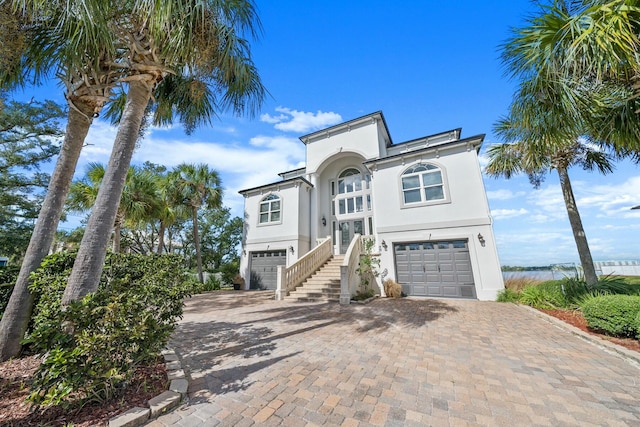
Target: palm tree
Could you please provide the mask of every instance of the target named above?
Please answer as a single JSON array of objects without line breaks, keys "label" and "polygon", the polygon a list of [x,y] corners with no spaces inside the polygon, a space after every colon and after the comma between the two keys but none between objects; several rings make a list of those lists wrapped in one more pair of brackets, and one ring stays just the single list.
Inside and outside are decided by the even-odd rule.
[{"label": "palm tree", "polygon": [[153,217],[159,222],[157,254],[162,254],[165,249],[164,239],[166,230],[178,220],[183,218],[187,218],[191,213],[187,211],[186,206],[181,204],[180,195],[180,189],[175,186],[171,178],[170,174],[165,174],[161,175],[156,175],[157,184],[159,189],[159,195],[156,206],[156,210]]},{"label": "palm tree", "polygon": [[588,244],[573,192],[568,172],[570,167],[578,165],[587,170],[597,170],[601,173],[605,174],[613,171],[612,157],[594,144],[581,137],[585,128],[580,119],[572,114],[571,108],[566,108],[561,94],[555,95],[557,87],[551,82],[543,86],[544,91],[533,90],[543,82],[539,79],[535,85],[530,82],[523,82],[511,107],[510,115],[500,120],[495,127],[496,134],[504,140],[505,144],[492,146],[487,152],[490,161],[484,170],[488,175],[496,177],[503,176],[508,179],[519,173],[525,173],[534,187],[538,188],[548,171],[557,170],[565,204],[586,281],[590,285],[594,285],[598,280]]},{"label": "palm tree", "polygon": [[[158,189],[155,178],[151,173],[132,166],[128,172],[120,201],[117,208],[117,214],[113,226],[113,242],[112,251],[116,253],[120,252],[121,228],[125,223],[134,226],[138,223],[149,219],[157,209]],[[105,175],[105,169],[103,165],[98,163],[90,163],[84,179],[72,183],[69,194],[67,205],[71,211],[84,212],[90,210],[95,203],[99,189]]]},{"label": "palm tree", "polygon": [[173,182],[180,196],[181,204],[187,206],[191,211],[193,226],[193,235],[196,254],[198,274],[200,282],[203,282],[202,260],[198,227],[198,211],[201,207],[205,207],[209,209],[220,208],[222,199],[222,191],[219,175],[215,170],[211,170],[206,164],[200,164],[196,165],[183,163],[177,166],[170,174],[170,181]]},{"label": "palm tree", "polygon": [[128,70],[131,75],[121,80],[128,83],[127,99],[107,170],[95,204],[62,300],[64,305],[96,289],[103,266],[109,232],[108,225],[116,216],[113,200],[120,197],[144,113],[157,84],[170,74],[176,74],[178,70],[191,70],[197,76],[205,76],[220,96],[216,105],[220,108],[230,108],[237,112],[256,112],[264,97],[264,90],[250,57],[249,43],[237,33],[247,32],[252,36],[256,36],[256,28],[259,24],[252,1],[188,1],[184,2],[143,0],[134,3],[124,19],[113,20],[102,28],[106,31],[113,27],[116,45],[125,47],[127,54],[117,65]]},{"label": "palm tree", "polygon": [[[32,76],[36,84],[52,70],[65,85],[67,102],[69,106],[65,137],[23,261],[16,283],[0,324],[0,362],[20,354],[20,342],[27,328],[33,304],[33,297],[28,289],[30,273],[39,267],[42,260],[47,254],[53,241],[81,150],[93,118],[98,115],[109,97],[117,72],[104,64],[112,52],[89,34],[88,38],[75,40],[73,44],[67,39],[58,35],[58,13],[53,9],[47,14],[38,14],[22,1],[2,2],[3,14],[14,18],[11,32],[0,32],[0,44],[4,46],[18,46],[6,66],[0,67],[0,82],[5,88],[25,84],[26,76]],[[83,20],[67,20],[68,26],[79,26]],[[21,44],[14,44],[10,41],[21,35]],[[56,2],[52,2],[59,10],[66,7]],[[91,32],[76,32],[82,36]],[[41,16],[48,16],[49,20],[43,20]]]},{"label": "palm tree", "polygon": [[[598,280],[572,189],[567,169],[575,165],[605,174],[612,171],[612,156],[606,153],[605,148],[612,148],[619,154],[625,154],[631,146],[618,145],[611,129],[603,131],[606,120],[621,121],[619,113],[630,107],[629,100],[621,96],[621,82],[627,78],[630,69],[625,65],[616,65],[617,61],[637,61],[631,53],[637,46],[637,32],[633,33],[627,13],[638,16],[636,11],[630,12],[624,1],[587,1],[554,0],[550,6],[542,6],[541,14],[530,19],[525,27],[514,30],[514,35],[502,48],[502,58],[509,74],[521,82],[510,109],[509,116],[496,124],[496,132],[507,144],[493,147],[488,151],[490,162],[486,169],[488,175],[509,177],[513,174],[521,172],[528,174],[533,185],[538,186],[548,170],[557,170],[574,237],[587,283],[592,286]],[[632,123],[626,128],[639,130],[637,116],[633,119],[627,110],[625,120],[631,118]],[[635,47],[625,49],[626,42]]]},{"label": "palm tree", "polygon": [[575,117],[579,117],[587,133],[596,141],[613,149],[619,156],[632,155],[639,159],[640,145],[640,121],[637,113],[640,109],[640,66],[638,52],[640,45],[640,3],[636,0],[555,0],[549,5],[541,6],[540,14],[530,18],[524,26],[513,30],[513,36],[502,47],[502,58],[511,77],[526,81],[544,92],[544,86],[553,81],[555,95],[562,94],[562,104]]}]

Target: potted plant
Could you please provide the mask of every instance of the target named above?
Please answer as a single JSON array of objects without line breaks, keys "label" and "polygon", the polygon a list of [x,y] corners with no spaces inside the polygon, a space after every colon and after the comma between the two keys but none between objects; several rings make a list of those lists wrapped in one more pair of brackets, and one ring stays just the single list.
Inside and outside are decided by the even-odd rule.
[{"label": "potted plant", "polygon": [[232,281],[234,288],[234,290],[240,290],[244,289],[245,281],[243,277],[242,277],[239,273],[235,275]]}]

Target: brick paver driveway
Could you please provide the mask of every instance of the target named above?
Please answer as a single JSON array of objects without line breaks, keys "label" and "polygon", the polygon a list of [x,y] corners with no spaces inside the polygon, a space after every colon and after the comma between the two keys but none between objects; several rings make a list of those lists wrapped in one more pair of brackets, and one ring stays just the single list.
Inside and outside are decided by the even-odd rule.
[{"label": "brick paver driveway", "polygon": [[181,359],[189,380],[189,404],[148,424],[154,426],[340,425],[345,426],[450,426],[483,425],[491,426],[640,425],[640,371],[635,364],[578,337],[523,308],[514,305],[489,302],[423,299],[377,300],[367,305],[274,302],[270,293],[221,292],[196,296],[187,303],[184,318],[174,335],[173,346]]}]

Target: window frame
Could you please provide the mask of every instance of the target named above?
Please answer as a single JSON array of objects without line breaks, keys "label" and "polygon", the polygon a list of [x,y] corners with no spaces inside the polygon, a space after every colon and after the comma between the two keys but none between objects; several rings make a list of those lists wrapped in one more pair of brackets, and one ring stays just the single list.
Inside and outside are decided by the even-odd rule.
[{"label": "window frame", "polygon": [[[258,226],[264,226],[280,224],[282,223],[283,203],[282,197],[279,195],[274,193],[270,193],[261,199],[258,205]],[[273,209],[272,204],[277,201],[279,203],[279,207],[277,209]],[[262,221],[262,215],[267,214],[268,216],[266,221]],[[278,219],[274,220],[273,215],[274,213],[278,213]],[[267,210],[262,211],[263,204],[267,206]]]},{"label": "window frame", "polygon": [[[430,161],[420,161],[410,165],[402,170],[399,176],[399,195],[402,208],[408,208],[441,204],[450,203],[448,180],[445,168],[440,164]],[[428,173],[435,173],[440,172],[441,182],[437,184],[425,184],[423,174]],[[427,200],[426,189],[442,187],[442,198]],[[406,202],[405,193],[410,190],[420,190],[420,200],[410,202]],[[418,186],[415,187],[405,188],[405,184],[404,179],[409,177],[414,177],[418,179]],[[427,170],[412,172],[407,172],[420,166],[426,166]]]}]

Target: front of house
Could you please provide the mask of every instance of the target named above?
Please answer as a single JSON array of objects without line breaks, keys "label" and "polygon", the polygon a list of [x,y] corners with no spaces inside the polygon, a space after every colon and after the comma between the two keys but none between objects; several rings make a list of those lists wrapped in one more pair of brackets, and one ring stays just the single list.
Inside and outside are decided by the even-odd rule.
[{"label": "front of house", "polygon": [[275,289],[278,282],[278,266],[290,266],[329,237],[333,254],[345,254],[356,236],[371,236],[375,241],[375,251],[379,254],[381,274],[376,282],[381,294],[381,280],[391,278],[401,284],[405,293],[414,296],[472,298],[492,300],[503,286],[489,209],[478,160],[478,154],[484,135],[460,139],[460,128],[397,144],[392,143],[383,114],[376,112],[299,138],[306,146],[306,167],[282,173],[280,181],[241,191],[245,198],[244,227],[241,272],[247,288]]}]

